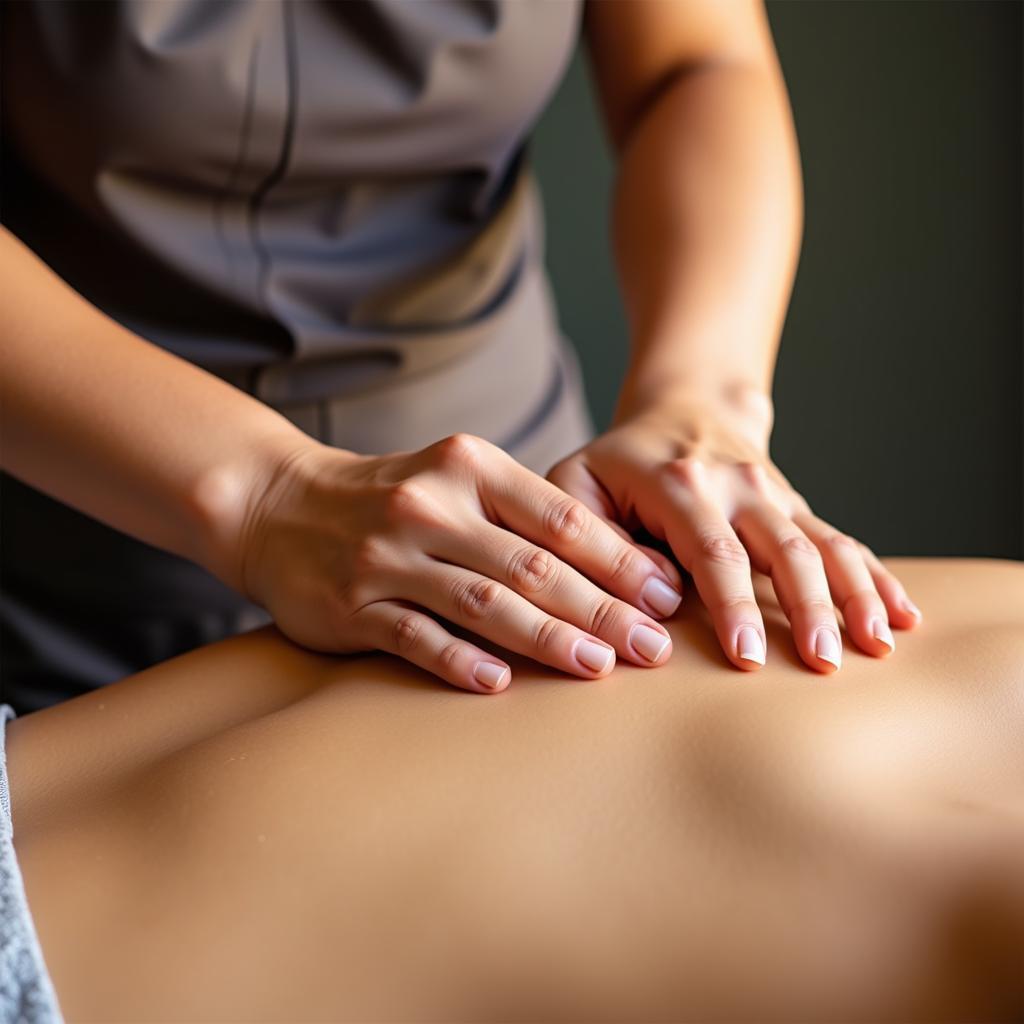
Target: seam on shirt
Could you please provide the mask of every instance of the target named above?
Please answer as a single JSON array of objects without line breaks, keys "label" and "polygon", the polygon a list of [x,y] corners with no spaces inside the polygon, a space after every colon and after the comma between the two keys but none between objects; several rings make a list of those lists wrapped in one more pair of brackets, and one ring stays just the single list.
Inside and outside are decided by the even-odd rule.
[{"label": "seam on shirt", "polygon": [[240,129],[239,142],[235,160],[224,185],[214,204],[214,221],[215,231],[233,284],[238,285],[237,267],[232,258],[225,223],[225,205],[236,189],[246,163],[251,139],[255,108],[256,78],[261,40],[256,36],[251,50],[247,73],[247,88]]},{"label": "seam on shirt", "polygon": [[265,312],[275,320],[267,295],[266,286],[270,268],[270,253],[260,236],[259,227],[259,217],[260,211],[270,190],[282,180],[288,169],[294,140],[298,94],[297,56],[293,13],[288,0],[282,0],[281,7],[284,41],[286,73],[286,111],[281,148],[277,162],[250,198],[248,206],[250,230],[259,263],[257,290]]}]

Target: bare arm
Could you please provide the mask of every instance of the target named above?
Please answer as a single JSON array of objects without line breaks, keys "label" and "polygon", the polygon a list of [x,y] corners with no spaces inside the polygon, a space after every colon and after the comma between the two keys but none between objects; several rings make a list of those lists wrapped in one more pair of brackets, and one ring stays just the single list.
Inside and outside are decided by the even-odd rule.
[{"label": "bare arm", "polygon": [[128,332],[82,299],[8,232],[0,235],[0,345],[2,349],[2,466],[27,482],[123,531],[195,561],[267,608],[286,635],[310,647],[326,651],[389,650],[465,689],[491,694],[510,684],[508,665],[473,643],[455,638],[433,617],[438,614],[510,649],[591,679],[611,671],[617,655],[651,667],[668,660],[669,633],[654,620],[677,606],[678,573],[664,557],[643,554],[551,484],[481,439],[455,436],[419,452],[366,457],[321,445],[256,400]]},{"label": "bare arm", "polygon": [[302,434],[279,414],[228,384],[131,333],[79,296],[6,229],[0,229],[0,347],[3,353],[3,372],[0,376],[0,462],[3,468],[35,487],[135,537],[198,562],[237,586],[239,582],[227,556],[227,533],[236,528],[231,511],[245,508],[251,488],[258,487],[290,449],[300,445]]},{"label": "bare arm", "polygon": [[866,547],[818,517],[769,458],[772,421],[771,381],[795,268],[802,221],[799,161],[789,104],[763,7],[757,0],[600,0],[587,6],[587,36],[607,125],[620,159],[614,209],[614,244],[630,324],[631,358],[611,429],[553,468],[548,477],[613,523],[630,531],[642,527],[671,546],[710,611],[723,650],[737,668],[754,671],[766,662],[764,625],[751,582],[751,567],[770,574],[791,623],[796,649],[810,669],[829,674],[842,666],[842,640],[834,605],[840,608],[849,637],[865,652],[883,658],[896,648],[891,628],[913,628],[920,616],[901,585]]},{"label": "bare arm", "polygon": [[642,3],[606,0],[588,5],[586,26],[591,58],[609,134],[620,159],[614,201],[614,246],[631,327],[632,361],[622,400],[629,407],[680,392],[687,395],[767,398],[796,263],[802,221],[799,158],[785,87],[762,6],[752,0],[646,0]]}]

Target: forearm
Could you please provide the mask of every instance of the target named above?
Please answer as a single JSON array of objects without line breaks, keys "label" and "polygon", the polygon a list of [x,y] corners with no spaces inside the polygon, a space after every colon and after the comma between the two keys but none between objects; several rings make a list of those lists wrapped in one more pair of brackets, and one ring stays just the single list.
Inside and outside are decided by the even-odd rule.
[{"label": "forearm", "polygon": [[622,147],[613,211],[614,245],[632,337],[630,366],[620,399],[619,416],[653,404],[698,397],[767,406],[777,349],[796,265],[802,224],[802,192],[796,139],[781,73],[762,64],[720,62],[681,71],[631,125]]},{"label": "forearm", "polygon": [[0,230],[0,348],[4,358],[0,381],[0,462],[5,470],[58,499],[137,538],[196,561],[237,586],[231,541],[253,496],[292,449],[300,447],[304,436],[283,417],[230,385],[130,333],[80,297],[6,230]]}]

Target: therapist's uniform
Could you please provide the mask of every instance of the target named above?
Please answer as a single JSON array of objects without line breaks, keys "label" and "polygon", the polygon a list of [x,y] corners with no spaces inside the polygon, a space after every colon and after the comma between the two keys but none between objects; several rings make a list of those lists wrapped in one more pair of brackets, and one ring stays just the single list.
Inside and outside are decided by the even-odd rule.
[{"label": "therapist's uniform", "polygon": [[[4,224],[91,302],[138,334],[252,393],[324,442],[366,454],[416,449],[459,430],[483,436],[540,473],[592,435],[574,355],[560,332],[543,267],[541,210],[524,154],[528,134],[564,72],[579,32],[577,0],[300,0],[141,0],[105,3],[30,1],[2,5],[2,216]],[[7,476],[2,480],[2,663],[4,699],[26,711],[106,683],[197,645],[267,620],[265,614],[191,563],[137,542]]]}]

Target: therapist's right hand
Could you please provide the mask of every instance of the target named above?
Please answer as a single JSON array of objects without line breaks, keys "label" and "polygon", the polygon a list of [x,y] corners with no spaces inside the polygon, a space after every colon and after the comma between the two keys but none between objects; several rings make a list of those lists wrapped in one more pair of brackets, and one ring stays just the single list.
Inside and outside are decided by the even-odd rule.
[{"label": "therapist's right hand", "polygon": [[413,453],[365,457],[311,442],[290,453],[252,502],[237,532],[237,574],[242,590],[268,610],[287,637],[321,652],[389,651],[462,689],[491,694],[508,687],[512,672],[507,662],[446,629],[445,621],[509,650],[589,680],[609,674],[618,656],[643,667],[665,663],[672,649],[668,633],[655,619],[671,615],[680,603],[681,577],[667,557],[633,543],[570,496],[480,437],[458,434]]}]

